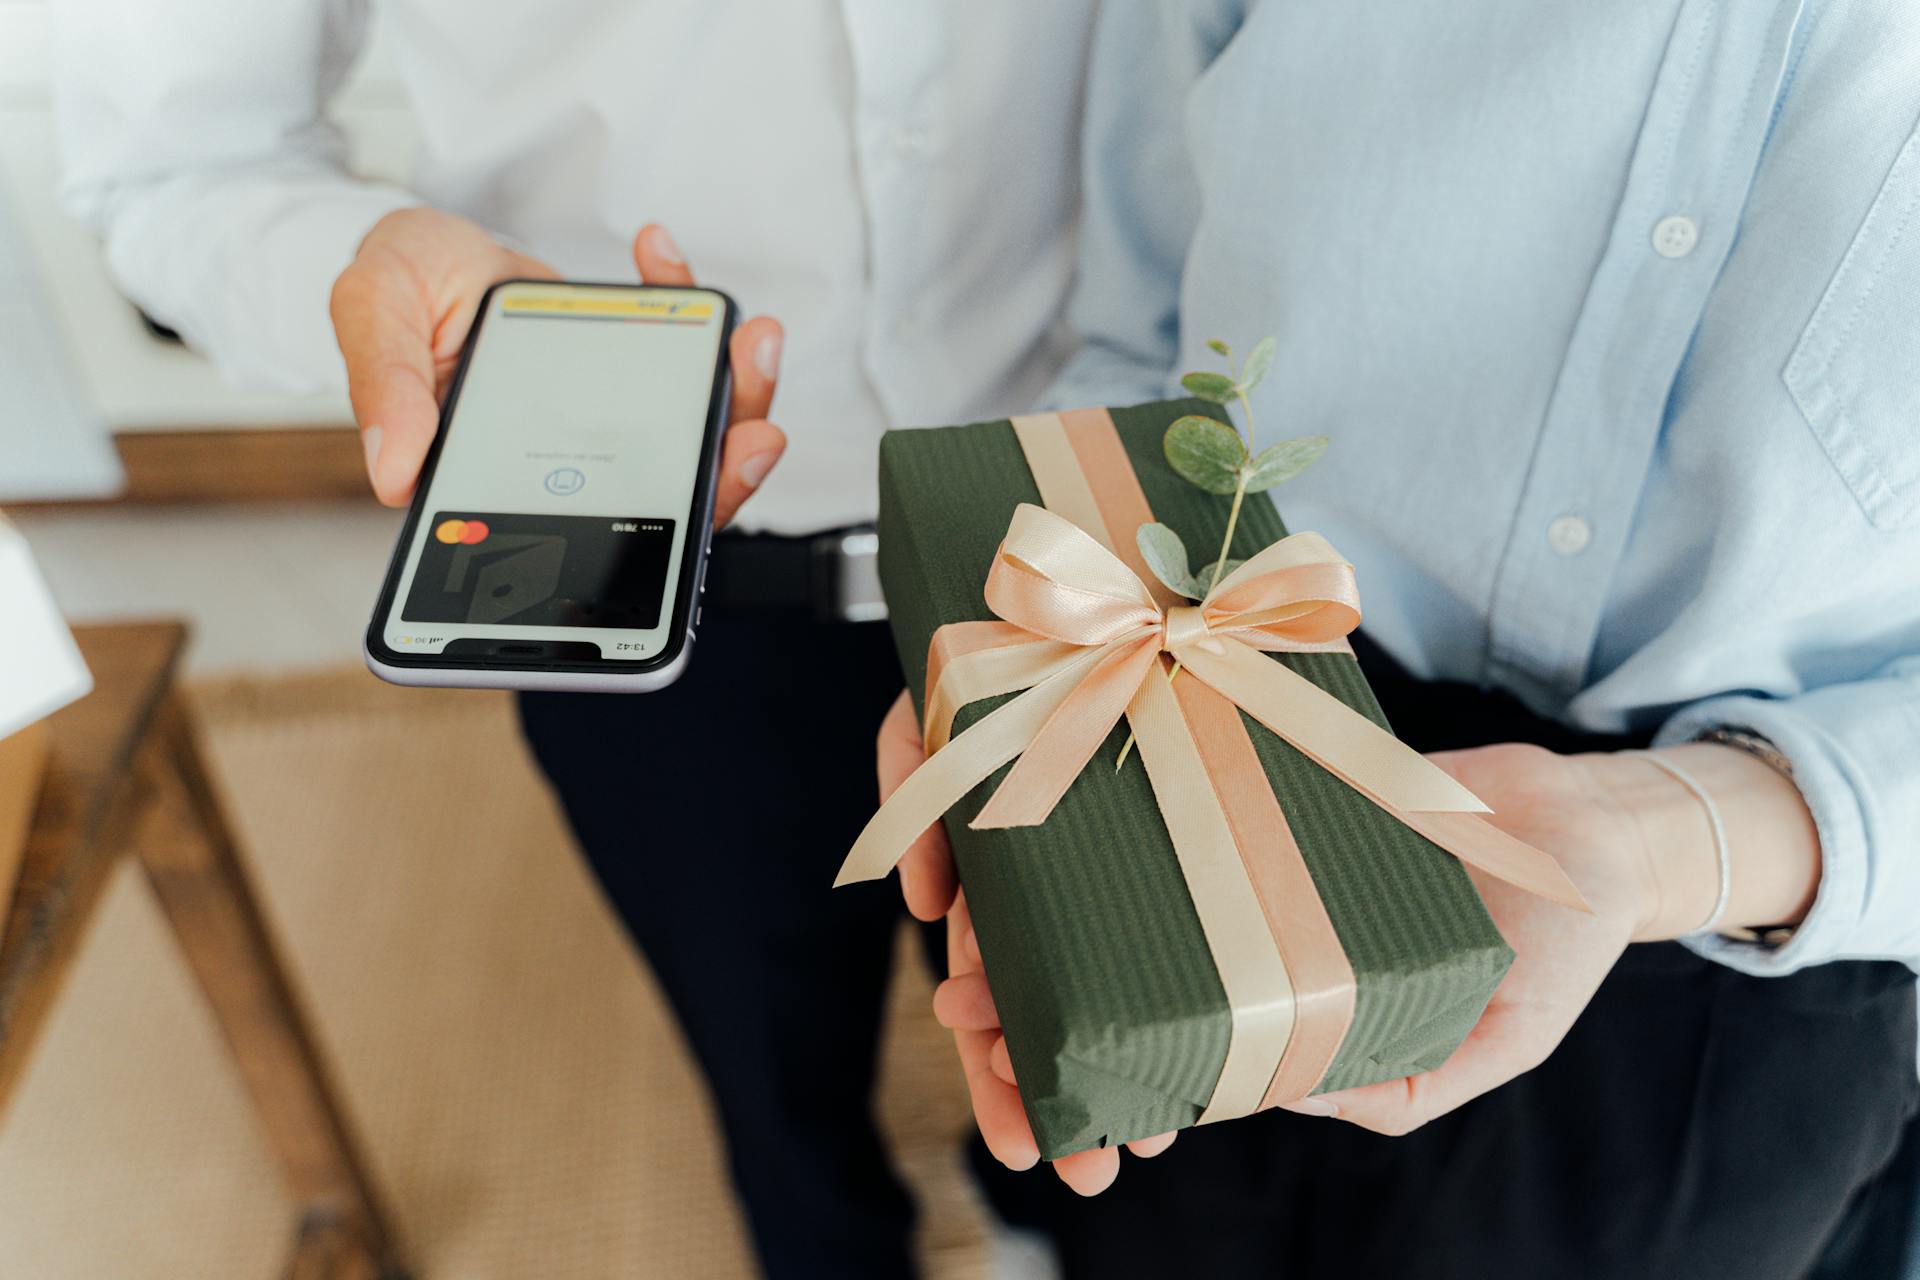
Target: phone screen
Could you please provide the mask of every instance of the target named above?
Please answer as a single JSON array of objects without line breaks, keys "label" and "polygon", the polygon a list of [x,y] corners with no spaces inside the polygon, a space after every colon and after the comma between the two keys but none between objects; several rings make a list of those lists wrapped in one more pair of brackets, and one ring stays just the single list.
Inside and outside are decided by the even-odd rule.
[{"label": "phone screen", "polygon": [[705,479],[720,359],[729,319],[726,297],[709,290],[515,283],[498,287],[487,297],[406,542],[406,551],[378,622],[387,650],[398,657],[467,652],[462,640],[590,642],[603,660],[642,662],[657,658],[678,641],[673,630],[686,557],[700,545],[690,524],[706,509],[695,492]]}]

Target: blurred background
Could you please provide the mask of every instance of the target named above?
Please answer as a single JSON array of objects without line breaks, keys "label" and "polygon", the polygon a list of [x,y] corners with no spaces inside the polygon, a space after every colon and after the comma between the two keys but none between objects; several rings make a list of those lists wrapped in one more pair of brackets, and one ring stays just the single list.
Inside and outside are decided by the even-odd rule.
[{"label": "blurred background", "polygon": [[[562,818],[524,753],[506,695],[390,689],[363,671],[358,646],[399,518],[372,502],[345,400],[272,398],[235,392],[202,360],[148,325],[111,285],[92,237],[61,215],[48,84],[48,0],[0,0],[0,613],[9,621],[0,691],[0,899],[9,905],[0,981],[0,1274],[45,1279],[364,1275],[328,1251],[327,1230],[355,1218],[364,1192],[416,1277],[743,1276],[753,1271],[703,1090],[651,980],[571,848]],[[928,979],[905,946],[882,1083],[886,1130],[925,1207],[922,1247],[932,1276],[1045,1275],[1042,1265],[989,1243],[959,1155],[969,1120],[948,1037],[927,1016]],[[414,134],[404,96],[378,39],[337,106],[362,172],[397,177]]]}]

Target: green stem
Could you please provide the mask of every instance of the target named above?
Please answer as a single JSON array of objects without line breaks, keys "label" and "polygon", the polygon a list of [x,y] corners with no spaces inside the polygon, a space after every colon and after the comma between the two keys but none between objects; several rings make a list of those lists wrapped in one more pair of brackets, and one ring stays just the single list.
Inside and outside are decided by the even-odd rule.
[{"label": "green stem", "polygon": [[1207,589],[1208,595],[1217,587],[1223,575],[1232,543],[1246,489],[1247,475],[1243,468],[1237,484],[1222,545],[1214,567],[1214,573]]},{"label": "green stem", "polygon": [[[1221,581],[1232,544],[1245,494],[1248,476],[1247,467],[1252,458],[1253,418],[1250,404],[1243,391],[1239,396],[1248,424],[1248,438],[1246,453],[1238,479],[1221,548],[1215,562],[1213,574],[1206,593],[1211,594]],[[1131,732],[1116,760],[1116,771],[1124,765],[1134,745],[1135,737]],[[1181,671],[1181,663],[1176,658],[1167,673],[1167,679],[1170,685]]]}]

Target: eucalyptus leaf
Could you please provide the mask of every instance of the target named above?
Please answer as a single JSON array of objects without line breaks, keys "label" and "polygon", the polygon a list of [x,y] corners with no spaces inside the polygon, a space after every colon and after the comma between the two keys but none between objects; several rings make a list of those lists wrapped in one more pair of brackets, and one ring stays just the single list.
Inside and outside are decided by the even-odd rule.
[{"label": "eucalyptus leaf", "polygon": [[1239,385],[1242,393],[1249,393],[1263,380],[1276,355],[1276,339],[1270,335],[1260,340],[1249,354],[1242,368]]},{"label": "eucalyptus leaf", "polygon": [[1140,525],[1136,532],[1136,543],[1148,567],[1161,582],[1177,594],[1191,597],[1192,575],[1189,568],[1189,555],[1179,535],[1166,524],[1148,523]]},{"label": "eucalyptus leaf", "polygon": [[[1244,564],[1244,559],[1228,558],[1224,563],[1217,561],[1201,568],[1191,576],[1196,590],[1186,593],[1197,599],[1204,597],[1217,580],[1223,580]],[[1218,579],[1216,579],[1216,568],[1218,572]]]},{"label": "eucalyptus leaf", "polygon": [[1248,492],[1263,491],[1298,475],[1319,459],[1328,447],[1329,439],[1324,436],[1306,436],[1279,442],[1267,448],[1252,460],[1246,487]]},{"label": "eucalyptus leaf", "polygon": [[1208,340],[1206,345],[1216,353],[1225,358],[1231,359],[1231,350],[1226,342],[1216,338]]},{"label": "eucalyptus leaf", "polygon": [[1229,404],[1238,397],[1238,386],[1230,376],[1216,372],[1196,371],[1185,374],[1181,380],[1181,385],[1194,396],[1219,404]]},{"label": "eucalyptus leaf", "polygon": [[1215,419],[1198,415],[1188,415],[1176,420],[1165,433],[1163,445],[1169,463],[1175,472],[1191,483],[1212,494],[1233,494],[1238,486],[1240,468],[1246,461],[1246,451],[1237,430]]}]

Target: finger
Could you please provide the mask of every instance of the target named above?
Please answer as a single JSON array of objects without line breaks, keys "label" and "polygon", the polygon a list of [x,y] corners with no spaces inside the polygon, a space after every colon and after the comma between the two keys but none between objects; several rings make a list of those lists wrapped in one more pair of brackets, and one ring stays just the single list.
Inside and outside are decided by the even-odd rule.
[{"label": "finger", "polygon": [[[1029,1168],[1039,1160],[1038,1149],[1016,1087],[997,1077],[991,1066],[992,1046],[999,1036],[997,1030],[955,1030],[955,1040],[968,1086],[977,1125],[991,1154],[1008,1167],[1017,1171]],[[970,974],[960,953],[960,937],[972,927],[963,892],[956,898],[947,918],[949,970],[959,974]],[[970,975],[984,982],[984,975],[972,970]]]},{"label": "finger", "polygon": [[738,326],[730,336],[729,351],[733,380],[730,415],[731,423],[770,416],[784,346],[784,330],[778,321],[769,316],[756,316]]},{"label": "finger", "polygon": [[[729,343],[734,380],[731,419],[736,423],[769,416],[784,340],[784,332],[778,321],[765,316],[752,318],[736,328]],[[665,226],[650,222],[636,236],[633,247],[636,267],[644,284],[693,287],[695,279],[692,269]]]},{"label": "finger", "polygon": [[962,936],[960,941],[962,956],[975,965],[984,967],[984,961],[980,950],[977,933],[974,929],[968,928]]},{"label": "finger", "polygon": [[984,973],[978,970],[959,974],[942,982],[935,990],[932,1006],[937,1022],[950,1029],[984,1031],[998,1029],[1000,1024],[996,1008]]},{"label": "finger", "polygon": [[946,915],[946,933],[949,975],[954,976],[979,971],[982,966],[965,955],[962,945],[963,937],[972,927],[964,890],[956,893],[953,904]]},{"label": "finger", "polygon": [[909,692],[903,689],[891,705],[881,723],[876,736],[876,762],[881,802],[885,802],[925,759],[921,735]]},{"label": "finger", "polygon": [[[902,894],[911,915],[926,923],[938,919],[950,909],[958,885],[944,832],[937,823],[922,833],[909,847],[898,865]],[[908,692],[903,690],[882,722],[876,740],[876,762],[881,802],[885,802],[926,758],[919,728]]]},{"label": "finger", "polygon": [[723,439],[720,471],[715,500],[715,525],[720,528],[731,522],[741,506],[759,487],[782,455],[786,446],[786,437],[779,427],[763,419],[739,422],[730,428]]},{"label": "finger", "polygon": [[1177,1132],[1169,1132],[1148,1138],[1133,1141],[1126,1144],[1127,1150],[1134,1155],[1141,1158],[1152,1158],[1162,1153],[1172,1146],[1177,1136]]},{"label": "finger", "polygon": [[1017,1088],[1017,1081],[1014,1075],[1004,1035],[996,1035],[988,1059],[989,1066],[994,1075],[1007,1084]]},{"label": "finger", "polygon": [[1081,1196],[1088,1197],[1098,1195],[1112,1185],[1119,1172],[1119,1152],[1111,1147],[1079,1152],[1053,1161],[1053,1170],[1067,1186]]},{"label": "finger", "polygon": [[955,1034],[967,1076],[970,1098],[978,1127],[991,1154],[1001,1163],[1014,1170],[1030,1169],[1039,1159],[1038,1149],[1017,1090],[994,1074],[986,1063],[988,1033],[962,1031]]},{"label": "finger", "polygon": [[938,827],[930,827],[910,845],[897,867],[903,898],[911,915],[918,920],[929,923],[942,918],[951,903],[955,884],[944,834]]},{"label": "finger", "polygon": [[433,346],[435,323],[427,298],[407,274],[383,260],[356,261],[336,281],[330,301],[332,320],[347,370],[351,405],[361,432],[370,481],[379,500],[390,507],[408,502],[438,422]]},{"label": "finger", "polygon": [[648,285],[693,286],[695,280],[691,267],[667,228],[659,223],[648,223],[637,233],[633,246],[633,256],[641,281]]},{"label": "finger", "polygon": [[940,918],[950,908],[957,886],[957,879],[945,832],[936,824],[923,832],[909,847],[900,864],[902,891],[909,911],[916,919],[929,922]]}]

